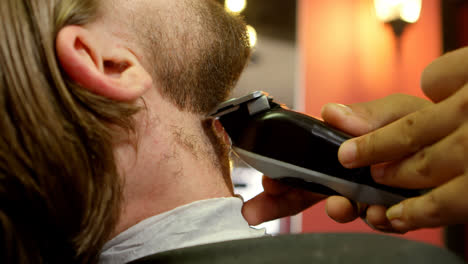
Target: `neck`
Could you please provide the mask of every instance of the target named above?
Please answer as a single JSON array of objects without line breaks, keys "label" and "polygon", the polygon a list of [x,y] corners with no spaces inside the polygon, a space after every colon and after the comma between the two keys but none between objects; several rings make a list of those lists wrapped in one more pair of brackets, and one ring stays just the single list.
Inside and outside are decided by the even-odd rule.
[{"label": "neck", "polygon": [[137,130],[138,138],[136,146],[127,142],[119,144],[116,148],[116,160],[124,180],[124,199],[121,216],[114,235],[119,233],[147,218],[195,201],[213,198],[233,196],[232,183],[230,179],[227,155],[223,155],[222,144],[211,128],[211,123],[204,122],[204,116],[179,110],[162,98],[156,96],[152,98],[145,98],[145,109],[137,115]]}]

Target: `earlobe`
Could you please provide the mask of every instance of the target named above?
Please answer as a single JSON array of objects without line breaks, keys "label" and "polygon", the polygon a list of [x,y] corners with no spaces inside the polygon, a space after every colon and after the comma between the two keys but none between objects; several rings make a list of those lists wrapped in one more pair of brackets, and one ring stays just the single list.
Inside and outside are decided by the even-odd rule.
[{"label": "earlobe", "polygon": [[79,26],[67,26],[61,30],[57,36],[56,43],[56,50],[58,59],[63,69],[71,79],[79,84],[84,88],[95,94],[114,100],[123,101],[132,101],[138,98],[151,86],[152,82],[151,76],[147,72],[142,66],[135,55],[129,50],[115,44],[115,41],[109,40],[104,38],[100,38],[87,29]]}]

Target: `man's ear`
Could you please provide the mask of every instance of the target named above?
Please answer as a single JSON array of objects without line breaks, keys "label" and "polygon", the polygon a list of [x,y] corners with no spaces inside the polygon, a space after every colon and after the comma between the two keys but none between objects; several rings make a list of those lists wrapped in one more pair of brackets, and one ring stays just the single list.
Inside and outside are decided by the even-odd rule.
[{"label": "man's ear", "polygon": [[140,97],[152,85],[152,80],[147,71],[143,68],[135,54],[121,46],[117,45],[114,41],[95,35],[87,29],[82,27],[81,26],[67,26],[60,30],[56,42],[56,52],[61,65],[70,78],[91,92],[113,100],[124,101],[131,101]]}]

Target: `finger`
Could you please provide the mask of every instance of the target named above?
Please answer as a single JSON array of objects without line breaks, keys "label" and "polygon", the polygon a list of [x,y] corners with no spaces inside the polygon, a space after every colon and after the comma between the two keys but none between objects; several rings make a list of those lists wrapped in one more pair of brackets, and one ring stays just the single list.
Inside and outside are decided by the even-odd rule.
[{"label": "finger", "polygon": [[351,135],[356,136],[363,135],[392,122],[410,113],[432,104],[428,101],[417,97],[401,94],[394,94],[378,100],[362,103],[358,103],[346,106],[339,104],[327,104],[322,109],[322,118],[329,124]]},{"label": "finger", "polygon": [[468,79],[468,55],[468,48],[464,48],[448,53],[433,61],[424,71],[421,78],[421,86],[423,91],[429,98],[435,102],[441,101],[447,98],[453,94],[467,83]]},{"label": "finger", "polygon": [[292,190],[293,188],[276,180],[268,178],[267,176],[263,176],[262,180],[262,184],[265,192],[266,193],[270,195],[279,195],[287,192]]},{"label": "finger", "polygon": [[468,188],[468,175],[465,174],[454,179],[446,184],[435,189],[423,196],[406,200],[399,204],[391,208],[387,212],[387,217],[391,222],[392,226],[397,230],[404,232],[420,228],[441,226],[466,223],[468,220],[468,201],[466,198],[466,191]]},{"label": "finger", "polygon": [[294,215],[306,209],[325,198],[325,196],[301,190],[292,189],[292,190],[282,195],[270,195],[267,193],[263,192],[245,203],[242,209],[242,213],[249,225],[257,225],[269,221],[288,216]]},{"label": "finger", "polygon": [[363,136],[346,141],[339,149],[339,159],[343,166],[349,168],[365,166],[367,165],[396,160],[414,153],[426,146],[434,143],[447,135],[451,134],[459,125],[465,121],[468,115],[468,87],[465,87],[453,96],[440,103],[426,107],[414,113],[408,115],[382,128]]},{"label": "finger", "polygon": [[386,214],[387,208],[383,206],[375,205],[371,205],[367,210],[365,221],[370,227],[378,231],[389,233],[398,233],[398,231],[393,228],[389,220],[387,219]]},{"label": "finger", "polygon": [[378,205],[369,206],[367,210],[366,217],[367,221],[377,228],[381,227],[386,228],[390,226],[391,226],[390,223],[386,217],[386,212],[388,208]]},{"label": "finger", "polygon": [[361,215],[365,215],[362,217],[364,221],[368,225],[373,229],[381,232],[392,233],[399,233],[399,231],[394,229],[389,221],[386,216],[387,207],[376,205],[367,206],[362,204],[358,206],[353,206],[352,202],[345,197],[337,196],[332,196],[327,199],[326,206],[326,210],[329,217],[335,221],[339,223],[348,223],[353,221]]},{"label": "finger", "polygon": [[353,203],[348,199],[344,197],[340,196],[332,196],[327,199],[325,208],[328,216],[335,221],[339,223],[347,223],[353,221],[359,217],[360,213],[357,206],[353,205]]},{"label": "finger", "polygon": [[453,133],[435,144],[425,148],[413,155],[399,162],[389,163],[382,165],[373,166],[371,170],[375,181],[382,184],[398,187],[420,189],[438,186],[463,173],[466,169],[466,157],[468,157],[468,125],[463,125]]},{"label": "finger", "polygon": [[339,223],[348,223],[353,221],[360,216],[363,218],[364,222],[368,225],[373,229],[379,231],[389,233],[398,233],[398,231],[394,229],[389,221],[386,216],[386,212],[387,208],[382,206],[377,205],[373,205],[369,206],[363,204],[359,204],[359,206],[353,206],[352,202],[345,197],[337,196],[332,196],[327,199],[326,206],[326,210],[329,217],[335,221]]}]

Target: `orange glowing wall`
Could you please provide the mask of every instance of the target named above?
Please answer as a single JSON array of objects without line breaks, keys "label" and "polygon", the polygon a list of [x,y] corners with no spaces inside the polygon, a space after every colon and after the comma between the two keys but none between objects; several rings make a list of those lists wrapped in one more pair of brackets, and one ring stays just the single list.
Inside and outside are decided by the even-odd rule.
[{"label": "orange glowing wall", "polygon": [[[298,0],[299,28],[299,41],[301,56],[301,64],[302,95],[299,102],[308,114],[319,116],[321,107],[328,102],[337,102],[347,104],[375,99],[394,93],[404,93],[423,96],[419,86],[420,75],[426,65],[441,54],[441,29],[440,0],[424,0],[420,19],[416,24],[412,24],[407,27],[400,38],[396,38],[391,28],[377,20],[372,0],[338,0],[330,1],[308,0]],[[323,204],[306,211],[303,215],[303,232],[373,232],[361,220],[350,224],[343,225],[332,222],[325,214]],[[438,245],[442,245],[441,229],[416,231],[405,236],[411,239],[421,240]]]}]

